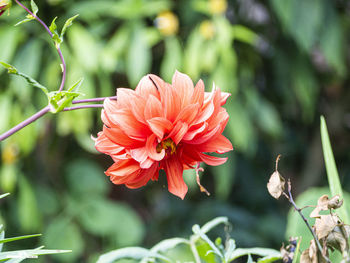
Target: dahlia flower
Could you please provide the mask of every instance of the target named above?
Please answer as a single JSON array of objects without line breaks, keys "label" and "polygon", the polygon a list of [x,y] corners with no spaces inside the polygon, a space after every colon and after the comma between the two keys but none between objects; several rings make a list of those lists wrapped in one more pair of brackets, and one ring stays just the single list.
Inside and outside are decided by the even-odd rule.
[{"label": "dahlia flower", "polygon": [[206,155],[211,152],[222,153],[232,150],[232,146],[230,142],[222,133],[229,119],[228,113],[222,106],[230,95],[229,93],[221,92],[219,88],[213,88],[212,92],[205,92],[202,79],[195,86],[188,76],[176,71],[171,84],[165,82],[160,78],[154,75],[148,75],[142,78],[135,90],[121,88],[117,88],[117,100],[105,99],[101,116],[104,124],[103,129],[95,140],[95,146],[97,150],[112,157],[114,163],[105,173],[114,184],[124,184],[130,188],[138,188],[147,184],[148,180],[157,180],[159,176],[159,171],[164,169],[167,179],[169,192],[183,199],[187,192],[188,188],[183,179],[183,171],[187,169],[194,169],[199,170],[199,164],[203,162],[209,165],[221,165],[228,159]]}]

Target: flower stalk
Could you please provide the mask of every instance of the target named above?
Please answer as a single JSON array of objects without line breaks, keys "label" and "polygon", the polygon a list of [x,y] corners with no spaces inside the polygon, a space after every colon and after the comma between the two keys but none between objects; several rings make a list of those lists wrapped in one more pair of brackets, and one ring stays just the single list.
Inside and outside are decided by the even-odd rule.
[{"label": "flower stalk", "polygon": [[[36,113],[14,127],[0,135],[0,141],[2,141],[14,134],[33,122],[42,117],[49,112],[53,112],[50,104]],[[62,71],[62,77],[60,85],[58,91],[59,92],[63,91],[65,83],[66,77],[66,64],[61,50],[59,45],[55,45],[58,54],[61,61]],[[31,16],[40,23],[52,38],[53,34],[48,27],[41,19],[18,0],[14,1],[27,12]],[[111,97],[107,97],[93,98],[81,100],[75,100],[71,102],[72,104],[89,103],[100,102],[104,102],[104,100],[108,98],[112,100],[116,100],[117,99],[116,95]],[[82,105],[69,107],[65,107],[62,111],[69,111],[82,109],[93,108],[103,108],[103,104],[91,104],[87,105]]]},{"label": "flower stalk", "polygon": [[[66,67],[66,63],[62,52],[59,46],[60,45],[55,45],[57,51],[60,59],[61,60],[62,70],[62,76],[61,83],[59,89],[59,91],[62,91],[64,87],[66,79],[66,71],[67,71]],[[32,12],[24,5],[18,0],[15,0],[16,3],[20,6],[29,14],[43,26],[50,36],[52,39],[53,35],[48,26],[36,15]]]},{"label": "flower stalk", "polygon": [[[42,117],[49,112],[50,112],[50,106],[46,106],[38,112],[33,115],[19,124],[2,134],[0,134],[0,141],[2,141],[14,134],[33,122]],[[68,111],[84,109],[91,108],[103,108],[103,104],[89,104],[87,105],[82,105],[64,108],[62,111]],[[76,100],[71,103],[74,104],[83,103],[98,102],[102,102],[106,99],[108,98],[114,100],[116,99],[116,96],[111,96],[113,97],[94,98],[83,100]]]}]

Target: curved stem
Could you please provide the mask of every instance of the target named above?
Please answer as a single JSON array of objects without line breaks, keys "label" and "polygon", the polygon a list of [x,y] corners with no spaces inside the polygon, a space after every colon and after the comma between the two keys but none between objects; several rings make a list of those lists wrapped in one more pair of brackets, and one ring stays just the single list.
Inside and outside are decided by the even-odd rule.
[{"label": "curved stem", "polygon": [[[66,64],[61,50],[59,46],[57,45],[55,45],[57,51],[60,59],[61,60],[62,70],[62,76],[61,83],[59,89],[59,91],[62,91],[64,87],[66,78]],[[16,3],[20,6],[28,13],[32,16],[43,26],[50,36],[52,39],[53,35],[52,33],[46,24],[37,16],[35,15],[25,6],[18,0],[15,0]]]},{"label": "curved stem", "polygon": [[[0,134],[0,141],[2,141],[9,137],[20,130],[38,119],[50,111],[50,107],[46,105],[46,107],[24,121],[2,134]],[[87,105],[84,105],[69,107],[64,108],[63,111],[69,111],[82,109],[93,108],[103,108],[103,104],[91,104]],[[71,103],[73,104],[104,101],[106,98],[115,99],[116,99],[116,95],[112,97],[94,98],[82,100],[76,100]]]},{"label": "curved stem", "polygon": [[50,108],[51,107],[47,106],[41,110],[24,121],[14,127],[6,132],[0,135],[0,141],[2,141],[20,130],[30,124],[44,115],[48,112],[49,112]]},{"label": "curved stem", "polygon": [[27,12],[37,20],[45,29],[49,34],[52,38],[53,35],[48,27],[40,18],[35,15],[25,6],[17,0],[15,0],[16,3],[23,8]]},{"label": "curved stem", "polygon": [[59,46],[56,46],[56,48],[62,63],[61,62],[62,68],[62,76],[61,83],[59,89],[59,91],[62,91],[64,87],[66,78],[66,64],[61,50]]},{"label": "curved stem", "polygon": [[71,107],[64,108],[63,111],[69,111],[81,109],[92,108],[103,108],[103,104],[92,104],[88,105],[84,105]]},{"label": "curved stem", "polygon": [[87,103],[94,102],[98,102],[103,101],[108,98],[112,100],[116,100],[117,98],[117,96],[114,96],[110,97],[105,97],[95,98],[80,100],[76,100],[71,103],[74,104]]}]

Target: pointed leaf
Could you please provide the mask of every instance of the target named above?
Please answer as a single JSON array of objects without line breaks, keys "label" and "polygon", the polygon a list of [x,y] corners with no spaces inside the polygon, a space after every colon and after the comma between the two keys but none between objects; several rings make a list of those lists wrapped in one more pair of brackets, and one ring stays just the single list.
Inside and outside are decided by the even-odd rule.
[{"label": "pointed leaf", "polygon": [[281,259],[281,253],[278,251],[273,249],[265,248],[261,248],[258,247],[254,248],[239,248],[237,249],[233,252],[229,261],[230,262],[240,257],[245,256],[251,254],[260,256],[265,257],[275,257]]},{"label": "pointed leaf", "polygon": [[38,82],[29,76],[25,74],[20,72],[13,66],[4,62],[1,62],[0,60],[0,64],[6,68],[7,68],[9,74],[14,74],[19,76],[25,79],[28,83],[29,84],[35,87],[40,89],[46,94],[48,94],[48,89],[44,86],[42,85]]},{"label": "pointed leaf", "polygon": [[79,89],[79,88],[84,80],[84,78],[80,78],[73,86],[68,89],[68,91],[72,92],[73,91],[77,92]]},{"label": "pointed leaf", "polygon": [[41,234],[34,234],[32,235],[27,235],[21,236],[10,238],[8,238],[0,239],[0,244],[4,243],[11,242],[24,239],[35,237],[41,236]]},{"label": "pointed leaf", "polygon": [[26,18],[16,23],[14,26],[18,26],[24,23],[31,21],[35,19],[33,16],[29,15],[27,15]]},{"label": "pointed leaf", "polygon": [[55,44],[56,48],[58,48],[60,44],[62,41],[62,40],[58,34],[57,31],[57,26],[55,22],[57,18],[56,16],[51,23],[50,28],[49,26],[50,31],[52,34],[52,38]]},{"label": "pointed leaf", "polygon": [[[329,137],[326,124],[325,118],[321,115],[321,136],[323,151],[324,158],[327,172],[328,181],[331,193],[332,196],[339,195],[343,198],[344,197],[336,165],[333,154]],[[349,224],[349,219],[348,214],[346,208],[345,199],[344,201],[344,205],[339,208],[339,216],[345,223]]]},{"label": "pointed leaf", "polygon": [[66,21],[62,29],[61,34],[60,36],[63,41],[63,37],[66,31],[73,23],[74,19],[78,17],[80,15],[78,14],[74,16],[66,20]]},{"label": "pointed leaf", "polygon": [[34,1],[35,0],[31,0],[31,8],[34,15],[35,17],[37,13],[39,11],[38,7]]},{"label": "pointed leaf", "polygon": [[99,257],[97,263],[112,263],[119,259],[125,259],[127,258],[132,259],[139,260],[143,258],[156,258],[161,259],[166,262],[172,262],[167,258],[159,254],[152,252],[149,250],[144,248],[138,247],[127,247],[129,248],[124,248],[112,251],[103,255]]},{"label": "pointed leaf", "polygon": [[0,199],[1,199],[9,195],[10,195],[10,193],[6,193],[1,195],[0,194]]},{"label": "pointed leaf", "polygon": [[201,231],[204,233],[206,233],[208,232],[213,228],[220,224],[228,224],[228,218],[226,217],[218,217],[208,222],[201,227]]}]

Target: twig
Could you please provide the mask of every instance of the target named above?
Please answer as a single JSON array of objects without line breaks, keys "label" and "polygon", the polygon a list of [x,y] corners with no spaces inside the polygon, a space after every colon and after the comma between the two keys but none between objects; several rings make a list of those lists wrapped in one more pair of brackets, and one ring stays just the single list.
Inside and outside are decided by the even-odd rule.
[{"label": "twig", "polygon": [[[6,139],[12,135],[38,119],[42,117],[47,113],[50,112],[50,106],[47,106],[41,110],[22,122],[9,130],[6,132],[0,135],[0,142]],[[90,104],[88,105],[83,105],[71,107],[67,107],[62,110],[64,111],[69,111],[81,109],[92,108],[103,108],[103,104]],[[91,99],[92,101],[95,99]]]},{"label": "twig", "polygon": [[98,102],[103,101],[108,98],[112,100],[116,100],[117,98],[117,96],[114,96],[110,97],[105,97],[95,98],[80,100],[76,100],[71,103],[74,104],[87,103],[94,102]]},{"label": "twig", "polygon": [[[62,91],[64,87],[66,78],[66,64],[61,50],[59,46],[55,45],[57,51],[60,59],[61,60],[62,70],[62,76],[61,83],[59,89],[59,91]],[[37,16],[35,15],[25,6],[18,0],[15,0],[16,3],[20,6],[36,20],[43,26],[50,36],[52,39],[53,35],[52,33],[46,24]]]},{"label": "twig", "polygon": [[308,221],[303,214],[300,208],[297,207],[296,203],[295,203],[291,193],[291,183],[289,179],[288,181],[288,196],[287,194],[283,192],[284,195],[294,207],[294,208],[300,215],[304,221],[310,231],[311,232],[316,243],[319,251],[323,257],[326,261],[326,262],[331,263],[330,259],[325,255],[321,252],[323,251],[322,246],[319,241],[314,231],[310,225]]},{"label": "twig", "polygon": [[69,111],[81,109],[92,108],[103,108],[103,104],[92,104],[88,105],[83,105],[71,107],[64,108],[63,111]]}]

